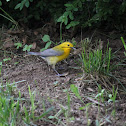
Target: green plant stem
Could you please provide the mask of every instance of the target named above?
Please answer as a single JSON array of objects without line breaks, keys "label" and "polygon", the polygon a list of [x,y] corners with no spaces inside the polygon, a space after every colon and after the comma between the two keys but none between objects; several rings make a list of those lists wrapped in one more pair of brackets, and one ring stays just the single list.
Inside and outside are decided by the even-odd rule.
[{"label": "green plant stem", "polygon": [[[0,16],[1,16],[10,21],[14,24],[17,26],[15,27],[18,27],[18,23],[5,11],[0,7],[0,10],[3,11],[4,14],[5,14],[4,16],[3,14],[0,14]],[[6,17],[5,15],[7,15]]]},{"label": "green plant stem", "polygon": [[60,26],[60,40],[62,43],[62,25],[63,23],[61,21]]},{"label": "green plant stem", "polygon": [[107,68],[107,73],[109,73],[110,66],[111,54],[111,48],[109,48],[109,53],[108,51],[109,55]]}]

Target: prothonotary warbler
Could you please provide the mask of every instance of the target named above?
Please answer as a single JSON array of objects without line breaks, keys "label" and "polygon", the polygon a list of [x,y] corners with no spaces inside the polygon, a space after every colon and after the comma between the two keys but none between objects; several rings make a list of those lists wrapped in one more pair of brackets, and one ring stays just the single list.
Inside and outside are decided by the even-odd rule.
[{"label": "prothonotary warbler", "polygon": [[56,63],[65,59],[68,57],[72,48],[74,49],[73,44],[69,42],[65,42],[61,44],[49,49],[45,50],[42,52],[28,52],[28,54],[33,55],[37,55],[41,57],[46,61],[47,61],[48,65],[52,65],[52,67],[55,71],[57,74],[57,76],[63,76],[57,72],[55,68]]}]

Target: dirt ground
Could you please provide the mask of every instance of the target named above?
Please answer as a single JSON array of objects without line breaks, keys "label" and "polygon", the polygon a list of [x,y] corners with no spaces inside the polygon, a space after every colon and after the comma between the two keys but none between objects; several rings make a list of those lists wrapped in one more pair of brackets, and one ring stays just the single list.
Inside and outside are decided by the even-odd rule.
[{"label": "dirt ground", "polygon": [[[116,115],[114,119],[111,114],[112,108],[111,104],[106,105],[106,106],[108,110],[107,114],[104,110],[104,106],[100,105],[100,114],[99,116],[98,107],[99,103],[98,105],[95,101],[93,101],[89,98],[91,93],[97,94],[98,90],[96,83],[92,80],[89,81],[89,77],[80,69],[76,69],[73,67],[78,67],[78,63],[74,62],[79,60],[79,58],[78,54],[76,55],[71,54],[66,63],[63,60],[61,63],[57,64],[57,69],[59,73],[66,73],[66,76],[62,77],[58,77],[51,67],[49,67],[45,61],[39,57],[35,56],[30,56],[25,54],[19,55],[17,53],[17,55],[13,57],[11,61],[6,65],[3,66],[2,75],[2,79],[4,83],[7,82],[18,82],[16,84],[19,90],[21,91],[22,97],[29,98],[28,85],[30,85],[31,90],[36,94],[35,98],[36,108],[36,113],[34,114],[38,115],[42,114],[43,110],[43,101],[47,110],[49,108],[53,106],[54,106],[55,110],[51,114],[51,115],[55,115],[58,111],[60,111],[62,107],[67,108],[67,93],[65,92],[66,88],[69,92],[70,88],[70,85],[73,84],[77,86],[85,104],[90,103],[94,103],[96,104],[92,104],[88,110],[88,118],[90,122],[91,126],[95,126],[95,120],[99,119],[102,123],[101,122],[101,126],[126,126],[126,95],[123,91],[122,94],[118,94],[118,98],[116,102]],[[85,110],[79,110],[79,107],[81,107],[85,105],[72,93],[70,93],[71,97],[71,104],[70,117],[74,116],[75,120],[73,121],[67,121],[65,116],[62,113],[59,117],[63,122],[69,126],[86,126],[87,124],[87,116],[85,112]],[[121,67],[117,70],[121,71],[117,74],[124,86],[126,87],[126,71],[125,67]],[[121,40],[117,39],[115,40],[110,40],[110,46],[112,47],[112,51],[116,51],[118,48],[122,46]],[[44,120],[40,120],[36,122],[36,126],[51,126],[55,125],[50,122]],[[123,49],[120,49],[117,55],[122,59],[124,58]],[[106,46],[106,43],[107,37],[101,36],[99,34],[99,39],[103,40]],[[117,85],[119,85],[116,87],[120,87],[119,83],[112,80],[112,84]],[[57,126],[62,126],[63,124],[61,123]],[[81,39],[79,37],[75,39],[77,40]],[[18,62],[18,65],[13,63]],[[88,95],[88,98],[84,97]],[[87,35],[85,34],[84,38]]]}]

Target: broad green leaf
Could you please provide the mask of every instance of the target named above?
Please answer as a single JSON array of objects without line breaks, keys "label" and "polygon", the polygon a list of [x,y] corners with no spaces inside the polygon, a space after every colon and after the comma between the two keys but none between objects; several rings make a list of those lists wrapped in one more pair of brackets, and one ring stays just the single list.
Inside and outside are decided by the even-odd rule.
[{"label": "broad green leaf", "polygon": [[63,16],[62,21],[62,23],[65,23],[67,19],[67,16]]},{"label": "broad green leaf", "polygon": [[73,27],[79,24],[81,22],[77,21],[71,21],[66,27],[66,29],[70,29],[68,28]]},{"label": "broad green leaf", "polygon": [[47,43],[46,42],[45,49],[46,49],[50,46],[52,42],[51,41]]},{"label": "broad green leaf", "polygon": [[45,50],[50,46],[52,42],[51,41],[47,43],[46,43],[45,48],[43,48],[39,51],[41,52]]},{"label": "broad green leaf", "polygon": [[33,45],[29,45],[29,48],[33,47],[31,46]]},{"label": "broad green leaf", "polygon": [[16,5],[14,9],[16,9],[20,8],[21,4],[22,3],[20,3]]},{"label": "broad green leaf", "polygon": [[20,5],[20,10],[22,10],[24,6],[25,2],[23,0]]},{"label": "broad green leaf", "polygon": [[78,11],[78,8],[74,8],[74,11]]},{"label": "broad green leaf", "polygon": [[74,13],[70,12],[69,17],[72,21],[74,18],[73,14]]},{"label": "broad green leaf", "polygon": [[71,4],[64,4],[64,6],[69,7],[67,8],[74,6]]},{"label": "broad green leaf", "polygon": [[22,43],[15,43],[13,44],[18,47],[15,48],[20,49],[18,48],[22,47]]},{"label": "broad green leaf", "polygon": [[64,24],[67,25],[68,21],[68,20],[67,16],[64,20]]},{"label": "broad green leaf", "polygon": [[27,0],[25,4],[25,5],[28,9],[29,5],[29,1]]},{"label": "broad green leaf", "polygon": [[57,20],[57,22],[62,22],[62,20],[63,16],[60,16]]},{"label": "broad green leaf", "polygon": [[2,2],[0,0],[0,6],[2,6]]},{"label": "broad green leaf", "polygon": [[39,51],[42,52],[47,49],[43,48]]},{"label": "broad green leaf", "polygon": [[30,51],[30,50],[32,46],[33,45],[25,45],[23,49],[23,51]]},{"label": "broad green leaf", "polygon": [[66,13],[65,11],[63,15],[66,17],[72,12],[70,11],[66,11]]},{"label": "broad green leaf", "polygon": [[69,12],[65,12],[64,14],[57,19],[57,22],[60,22],[65,23],[65,26],[68,22],[68,17],[67,17],[69,14]]},{"label": "broad green leaf", "polygon": [[46,42],[50,41],[50,36],[48,35],[44,35],[42,39],[45,43]]}]

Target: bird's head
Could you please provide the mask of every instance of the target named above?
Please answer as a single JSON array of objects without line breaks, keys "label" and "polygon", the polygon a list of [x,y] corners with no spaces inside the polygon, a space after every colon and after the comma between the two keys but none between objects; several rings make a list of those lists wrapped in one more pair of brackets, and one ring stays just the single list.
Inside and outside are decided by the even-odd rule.
[{"label": "bird's head", "polygon": [[65,49],[66,48],[67,49],[71,49],[69,50],[74,49],[73,44],[69,42],[65,42],[59,45],[61,46],[61,47]]}]

